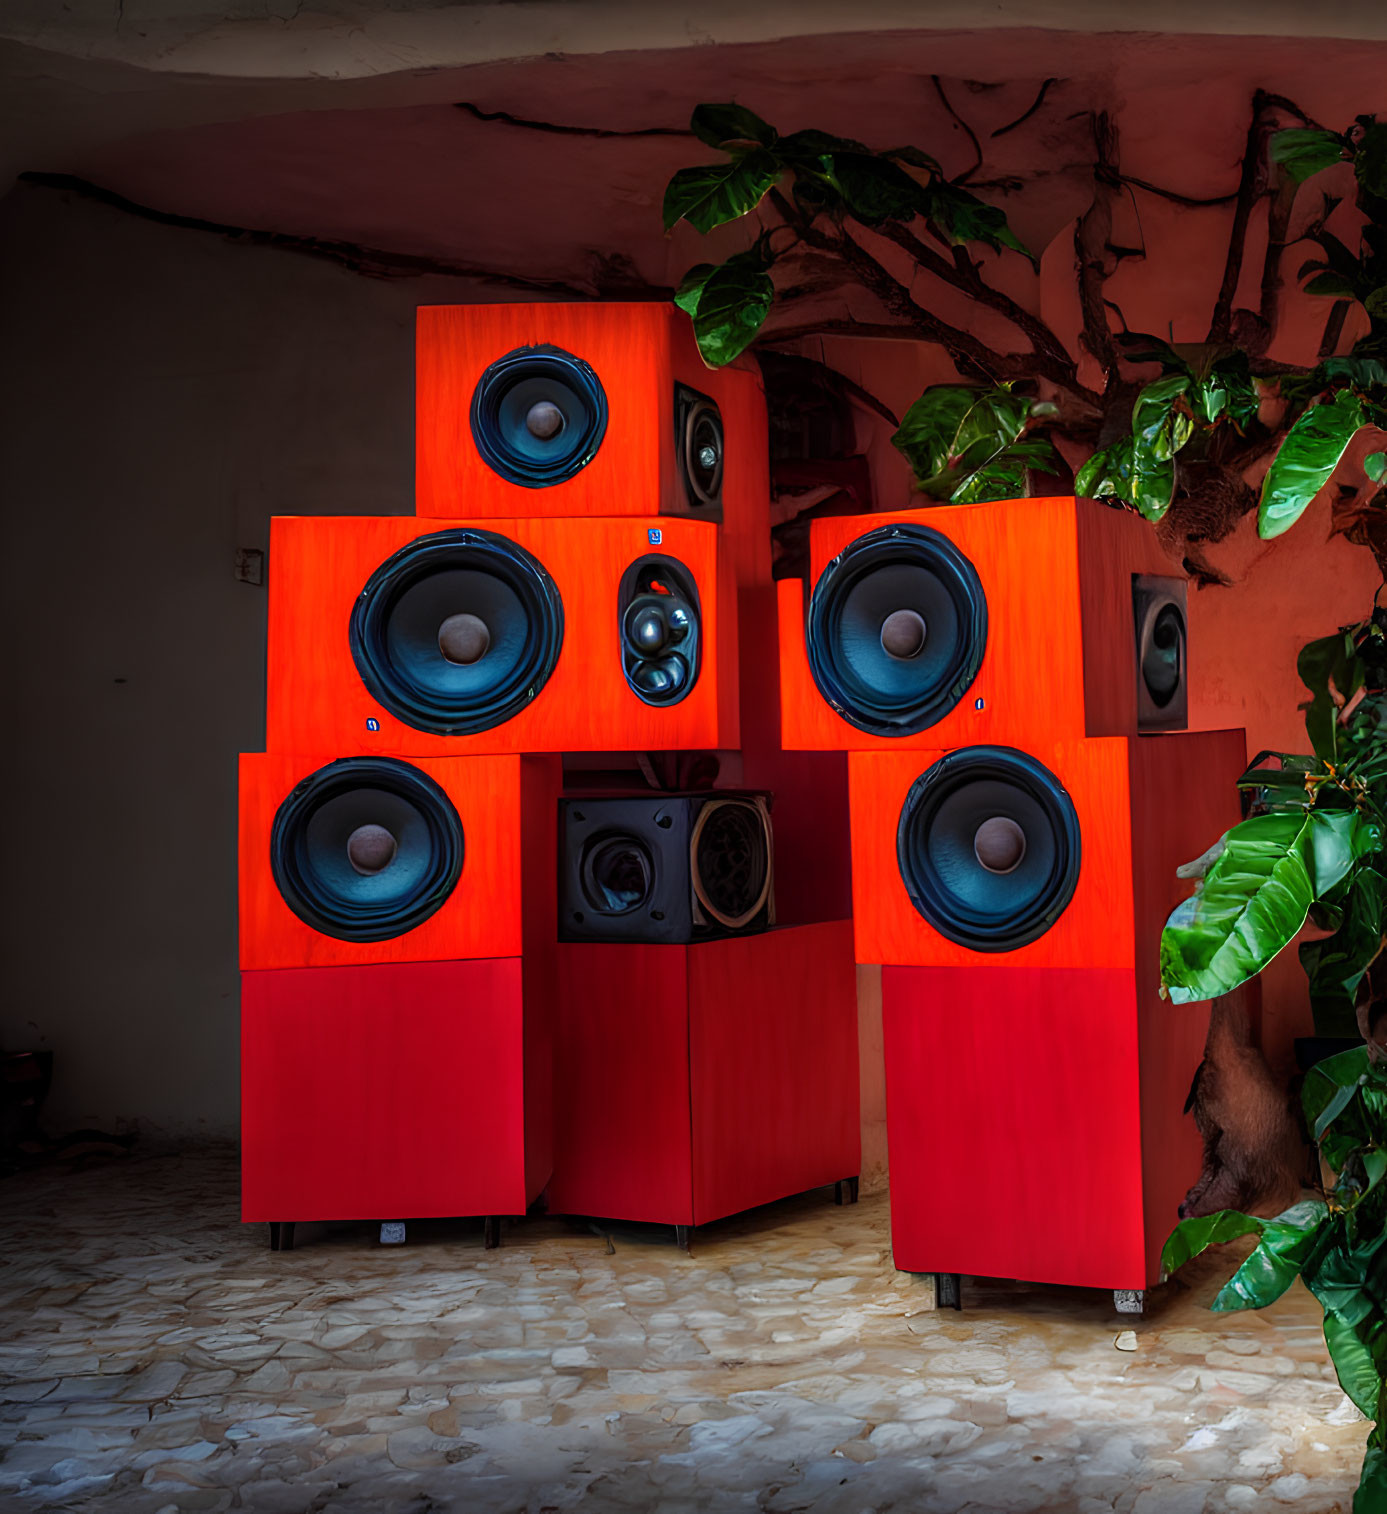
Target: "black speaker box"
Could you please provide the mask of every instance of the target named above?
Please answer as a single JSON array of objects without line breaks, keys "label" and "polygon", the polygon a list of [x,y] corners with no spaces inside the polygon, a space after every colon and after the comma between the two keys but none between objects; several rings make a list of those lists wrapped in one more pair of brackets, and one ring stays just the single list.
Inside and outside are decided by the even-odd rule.
[{"label": "black speaker box", "polygon": [[768,794],[722,790],[702,793],[652,793],[565,798],[560,802],[559,933],[560,940],[680,944],[719,936],[749,934],[774,925],[773,844]]}]

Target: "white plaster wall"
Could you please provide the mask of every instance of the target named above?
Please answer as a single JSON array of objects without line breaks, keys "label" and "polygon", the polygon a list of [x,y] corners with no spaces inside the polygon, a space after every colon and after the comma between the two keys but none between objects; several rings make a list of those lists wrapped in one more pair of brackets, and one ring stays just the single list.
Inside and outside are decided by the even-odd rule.
[{"label": "white plaster wall", "polygon": [[0,498],[4,499],[4,680],[0,714],[5,820],[1,1045],[52,1047],[57,1054],[50,1127],[139,1119],[172,1137],[233,1134],[238,1120],[238,1000],[235,885],[236,753],[263,747],[265,591],[233,579],[236,547],[265,547],[271,513],[402,513],[412,510],[412,322],[418,301],[467,297],[452,281],[371,281],[306,258],[230,245],[215,237],[163,228],[46,191],[19,188],[0,204]]}]

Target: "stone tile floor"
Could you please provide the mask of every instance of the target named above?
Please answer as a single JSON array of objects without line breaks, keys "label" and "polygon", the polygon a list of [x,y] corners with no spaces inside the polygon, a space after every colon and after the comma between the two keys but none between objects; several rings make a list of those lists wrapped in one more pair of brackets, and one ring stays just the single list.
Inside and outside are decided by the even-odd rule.
[{"label": "stone tile floor", "polygon": [[[1313,1303],[1299,1287],[1266,1313],[1214,1317],[1204,1306],[1236,1259],[1228,1254],[1160,1292],[1146,1321],[1119,1319],[1105,1293],[967,1280],[964,1313],[933,1312],[929,1283],[892,1269],[884,1195],[838,1210],[827,1192],[800,1197],[696,1232],[692,1256],[676,1252],[670,1231],[618,1225],[608,1242],[573,1222],[541,1218],[510,1228],[500,1251],[483,1252],[479,1222],[413,1225],[405,1248],[378,1248],[370,1226],[318,1228],[293,1253],[270,1253],[264,1228],[239,1226],[234,1152],[129,1158],[80,1173],[48,1169],[0,1182],[0,1510],[176,1512],[449,1511],[755,1510],[855,1514],[865,1511],[1213,1514],[1237,1510],[1348,1511],[1366,1427],[1332,1380]],[[1135,1322],[1135,1351],[1116,1348],[1117,1333]]]}]

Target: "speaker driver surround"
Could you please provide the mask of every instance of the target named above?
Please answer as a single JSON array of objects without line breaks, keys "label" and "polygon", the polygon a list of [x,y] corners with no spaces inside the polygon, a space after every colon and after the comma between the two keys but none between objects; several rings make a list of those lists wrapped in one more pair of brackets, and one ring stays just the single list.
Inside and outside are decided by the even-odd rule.
[{"label": "speaker driver surround", "polygon": [[949,752],[915,780],[902,806],[897,833],[897,860],[902,880],[915,910],[945,938],[979,952],[1004,952],[1026,946],[1048,932],[1069,904],[1078,883],[1082,840],[1074,804],[1056,776],[1034,758],[1008,747],[976,746]]},{"label": "speaker driver surround", "polygon": [[533,700],[554,670],[564,638],[563,599],[542,564],[520,545],[497,533],[461,528],[418,537],[390,557],[373,572],[354,605],[349,626],[350,652],[366,688],[386,710],[412,728],[444,735],[472,734],[505,723]]},{"label": "speaker driver surround", "polygon": [[507,481],[528,488],[545,488],[566,482],[584,469],[596,455],[607,429],[607,399],[599,377],[585,361],[556,346],[539,345],[517,348],[489,365],[474,390],[469,419],[475,444],[487,466]]},{"label": "speaker driver surround", "polygon": [[278,808],[270,835],[270,863],[276,885],[287,906],[311,928],[342,941],[367,942],[395,939],[423,923],[441,907],[458,883],[465,855],[462,822],[444,790],[423,771],[399,759],[357,757],[334,762],[301,780]]},{"label": "speaker driver surround", "polygon": [[987,605],[982,583],[972,563],[945,535],[928,527],[903,522],[878,528],[857,538],[824,569],[810,596],[805,636],[811,673],[823,698],[840,716],[859,729],[884,737],[912,737],[937,722],[960,702],[981,667],[987,639]]}]

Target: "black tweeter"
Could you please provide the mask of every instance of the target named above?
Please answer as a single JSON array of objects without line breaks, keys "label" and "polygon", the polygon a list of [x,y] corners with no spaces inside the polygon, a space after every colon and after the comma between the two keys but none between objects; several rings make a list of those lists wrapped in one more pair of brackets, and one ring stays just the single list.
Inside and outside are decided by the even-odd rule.
[{"label": "black tweeter", "polygon": [[1134,575],[1132,582],[1137,680],[1138,731],[1184,730],[1188,724],[1187,655],[1187,587],[1185,579],[1150,575]]},{"label": "black tweeter", "polygon": [[676,455],[686,503],[691,514],[718,521],[723,519],[724,433],[720,410],[712,399],[682,384],[676,384],[674,405]]},{"label": "black tweeter", "polygon": [[688,695],[698,678],[701,656],[701,617],[697,585],[689,569],[676,559],[660,554],[649,554],[635,560],[623,574],[618,591],[618,622],[623,672],[629,686],[641,701],[658,707],[676,704]]}]

